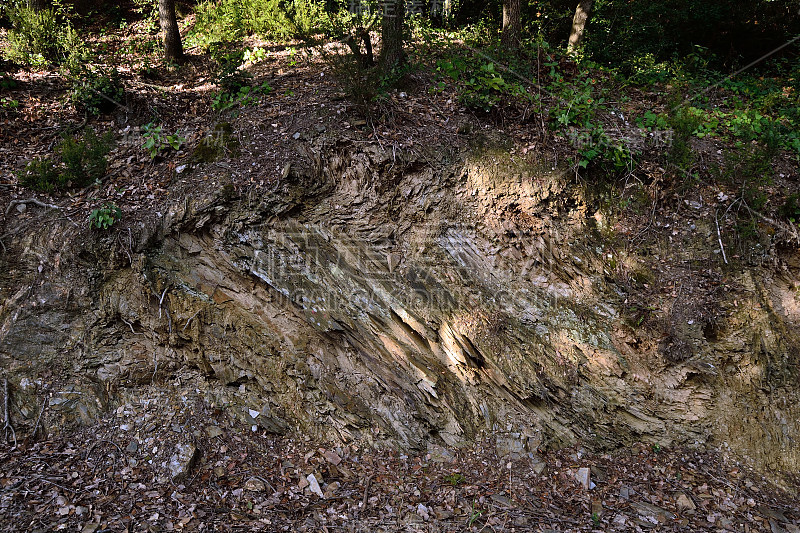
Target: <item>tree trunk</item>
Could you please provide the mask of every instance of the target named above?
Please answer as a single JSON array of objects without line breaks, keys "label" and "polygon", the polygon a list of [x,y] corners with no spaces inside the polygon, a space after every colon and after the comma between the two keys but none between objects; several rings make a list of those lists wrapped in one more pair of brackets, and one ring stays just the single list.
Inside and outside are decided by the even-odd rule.
[{"label": "tree trunk", "polygon": [[521,33],[521,0],[503,0],[503,7],[502,44],[508,50],[515,51],[519,49]]},{"label": "tree trunk", "polygon": [[381,68],[387,71],[404,60],[403,43],[403,28],[405,12],[405,4],[404,0],[392,0],[385,4],[382,22],[382,44],[380,58],[380,64]]},{"label": "tree trunk", "polygon": [[165,59],[168,61],[179,61],[183,59],[183,53],[182,44],[177,22],[175,7],[175,0],[159,0],[159,16],[163,42],[165,49]]},{"label": "tree trunk", "polygon": [[580,0],[575,13],[572,26],[571,33],[569,38],[567,50],[569,54],[573,54],[577,52],[581,49],[585,28],[589,18],[594,0]]}]

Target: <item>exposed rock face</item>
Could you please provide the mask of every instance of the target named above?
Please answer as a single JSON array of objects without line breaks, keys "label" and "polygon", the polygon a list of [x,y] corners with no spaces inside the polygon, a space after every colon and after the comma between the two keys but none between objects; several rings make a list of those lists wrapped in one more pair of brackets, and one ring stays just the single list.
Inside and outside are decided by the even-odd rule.
[{"label": "exposed rock face", "polygon": [[456,446],[486,429],[500,432],[531,450],[582,439],[594,447],[614,447],[641,440],[663,444],[712,443],[778,472],[800,468],[797,335],[800,312],[791,262],[775,278],[764,268],[727,273],[734,289],[708,304],[719,308],[698,313],[706,322],[675,312],[683,293],[652,302],[653,313],[676,318],[666,339],[626,321],[626,295],[615,285],[608,252],[582,192],[560,171],[515,164],[501,151],[483,150],[459,163],[403,161],[377,147],[354,153],[317,147],[307,169],[294,169],[282,188],[262,199],[232,198],[227,190],[200,206],[188,201],[174,207],[154,230],[135,236],[124,231],[107,242],[87,243],[86,231],[55,222],[13,243],[5,257],[0,314],[0,360],[13,386],[12,417],[32,429],[44,393],[51,394],[47,418],[49,426],[90,421],[99,410],[135,394],[136,384],[191,379],[212,403],[248,424],[279,433],[297,429],[329,440],[385,442],[420,448],[434,441]]}]

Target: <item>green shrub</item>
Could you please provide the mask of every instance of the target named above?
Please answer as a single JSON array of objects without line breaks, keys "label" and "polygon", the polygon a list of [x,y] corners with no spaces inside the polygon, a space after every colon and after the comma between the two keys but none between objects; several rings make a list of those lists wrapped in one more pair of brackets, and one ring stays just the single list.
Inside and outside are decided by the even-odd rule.
[{"label": "green shrub", "polygon": [[5,12],[11,23],[11,28],[8,33],[8,46],[4,54],[11,60],[25,64],[41,65],[62,60],[68,56],[72,48],[81,45],[78,36],[65,16],[64,11],[57,2],[50,8],[38,11],[28,8],[25,2],[11,2],[5,7]]},{"label": "green shrub", "polygon": [[54,159],[49,158],[38,158],[31,161],[27,164],[24,170],[17,175],[20,185],[41,192],[51,192],[56,189],[60,189],[64,184],[61,179],[61,174]]},{"label": "green shrub", "polygon": [[71,183],[75,187],[83,187],[98,181],[104,176],[107,166],[106,156],[113,146],[114,142],[113,133],[109,132],[99,137],[95,133],[90,127],[80,140],[72,136],[66,136],[54,151],[63,164],[64,168],[63,174],[67,183]]},{"label": "green shrub", "polygon": [[62,191],[70,188],[87,186],[98,181],[104,176],[107,166],[106,156],[115,143],[111,132],[99,137],[90,128],[81,139],[66,135],[56,147],[52,156],[31,161],[17,176],[21,185],[42,192]]},{"label": "green shrub", "polygon": [[6,8],[6,13],[12,25],[12,29],[8,33],[9,46],[7,52],[9,59],[22,63],[42,64],[57,57],[59,37],[61,32],[61,26],[55,9],[45,9],[38,12],[23,5],[12,4]]},{"label": "green shrub", "polygon": [[322,4],[313,0],[292,0],[285,12],[287,18],[290,22],[293,36],[301,38],[307,38],[319,31],[324,27],[327,16]]},{"label": "green shrub", "polygon": [[781,216],[793,223],[800,221],[800,194],[794,193],[787,197],[784,203],[779,210]]},{"label": "green shrub", "polygon": [[[775,50],[796,35],[800,24],[800,16],[795,2],[780,2],[772,0],[718,0],[703,2],[688,0],[664,0],[660,2],[595,0],[586,40],[587,50],[595,60],[612,65],[628,67],[628,74],[641,74],[641,62],[656,64],[696,53],[699,45],[704,55],[719,66],[723,61],[729,64],[742,56],[754,59]],[[646,76],[659,74],[651,70]],[[689,70],[698,65],[688,64]]]},{"label": "green shrub", "polygon": [[324,52],[323,58],[331,75],[348,100],[353,104],[361,115],[366,117],[371,116],[373,104],[381,93],[381,75],[378,68],[364,65],[362,61],[350,52]]},{"label": "green shrub", "polygon": [[293,37],[307,37],[322,28],[327,17],[322,4],[313,0],[223,0],[219,1],[203,0],[195,8],[195,25],[187,40],[189,44],[207,47],[215,42],[240,40],[244,36],[256,34],[265,38],[282,39]]},{"label": "green shrub", "polygon": [[701,123],[700,119],[689,111],[686,107],[677,107],[672,109],[667,121],[671,127],[673,132],[671,145],[668,154],[668,162],[677,168],[683,170],[688,170],[692,163],[694,158],[690,142],[693,134]]},{"label": "green shrub", "polygon": [[253,87],[249,86],[242,86],[235,92],[220,91],[214,94],[212,98],[212,108],[216,111],[221,112],[239,106],[247,106],[256,103],[261,95],[270,93],[273,89],[264,81],[261,85]]},{"label": "green shrub", "polygon": [[[758,211],[765,207],[769,199],[767,192],[768,187],[773,183],[774,173],[772,163],[777,151],[775,144],[766,142],[754,142],[744,143],[740,141],[736,143],[736,148],[725,152],[723,165],[721,169],[721,178],[728,182],[738,190],[741,198],[751,208]],[[783,214],[791,218],[791,205],[784,207]]]},{"label": "green shrub", "polygon": [[4,73],[0,73],[0,91],[16,88],[19,85],[17,81],[13,78]]},{"label": "green shrub", "polygon": [[[437,62],[437,71],[440,76],[450,78],[456,82],[459,90],[459,101],[468,108],[488,112],[510,101],[520,100],[531,101],[531,96],[524,86],[517,81],[515,76],[508,70],[501,70],[497,68],[495,63],[481,58],[475,58],[454,54]],[[438,90],[444,88],[444,82],[440,82]]]},{"label": "green shrub", "polygon": [[92,71],[87,69],[74,78],[71,95],[71,100],[78,111],[84,111],[92,115],[98,115],[110,112],[122,103],[125,94],[123,85],[116,70],[107,71],[103,70]]}]

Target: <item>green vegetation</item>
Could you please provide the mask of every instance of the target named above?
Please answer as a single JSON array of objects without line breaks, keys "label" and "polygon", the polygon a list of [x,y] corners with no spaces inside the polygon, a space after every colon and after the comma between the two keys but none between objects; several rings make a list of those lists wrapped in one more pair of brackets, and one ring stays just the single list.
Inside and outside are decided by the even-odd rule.
[{"label": "green vegetation", "polygon": [[84,187],[99,181],[105,174],[107,166],[106,156],[114,145],[114,138],[111,132],[98,137],[92,129],[88,129],[81,139],[70,135],[65,136],[55,148],[53,156],[35,159],[27,164],[24,170],[17,174],[21,185],[42,192],[64,191],[70,188]]},{"label": "green vegetation", "polygon": [[58,62],[64,60],[72,49],[79,46],[79,38],[69,21],[69,14],[59,1],[52,2],[51,7],[39,10],[31,9],[26,2],[19,0],[12,0],[5,5],[4,12],[11,25],[8,35],[8,46],[3,54],[9,59],[20,63],[34,65],[45,65],[51,62]]},{"label": "green vegetation", "polygon": [[[30,111],[12,72],[24,67],[35,73],[50,67],[59,78],[60,102],[71,104],[85,122],[112,119],[126,125],[130,116],[155,120],[142,128],[142,146],[152,160],[183,148],[185,137],[162,130],[161,121],[173,123],[168,98],[150,103],[169,93],[172,103],[193,98],[179,78],[194,76],[217,90],[201,90],[203,111],[233,115],[269,96],[270,104],[291,101],[299,87],[283,81],[317,68],[320,95],[331,78],[349,103],[347,122],[379,134],[382,125],[403,123],[407,110],[436,109],[444,115],[454,108],[512,133],[530,136],[522,150],[553,148],[560,164],[566,160],[579,181],[608,184],[610,212],[645,215],[659,188],[680,195],[704,185],[722,189],[737,204],[720,215],[759,231],[754,219],[762,215],[795,223],[800,215],[795,187],[780,180],[775,164],[800,159],[800,43],[792,40],[800,31],[797,0],[751,2],[670,0],[658,3],[595,0],[584,40],[575,53],[565,50],[576,6],[572,2],[534,1],[522,3],[520,39],[512,44],[502,38],[501,3],[467,0],[451,5],[448,13],[433,13],[411,3],[399,38],[402,53],[384,62],[387,22],[381,3],[307,0],[207,0],[178,7],[177,20],[194,57],[187,65],[167,56],[159,43],[160,19],[153,1],[135,0],[133,12],[107,2],[71,7],[57,1],[45,4],[14,0],[3,6],[4,25],[9,28],[0,65],[0,116],[18,118]],[[49,157],[34,159],[19,176],[22,183],[37,190],[54,191],[95,182],[105,168],[105,153],[94,149],[90,133],[82,140],[63,140]],[[216,131],[192,147],[192,162],[211,162],[239,148],[234,133]],[[456,130],[462,136],[475,135],[470,124],[459,124]],[[646,307],[632,311],[635,323],[645,321]],[[647,188],[648,206],[633,198]]]},{"label": "green vegetation", "polygon": [[220,89],[212,96],[212,108],[218,112],[223,112],[238,106],[243,107],[256,103],[261,96],[271,93],[272,89],[266,81],[254,87],[252,75],[242,68],[245,64],[254,62],[266,56],[263,50],[258,48],[251,50],[242,48],[240,44],[228,42],[214,42],[209,47],[209,53],[217,65],[216,81]]},{"label": "green vegetation", "polygon": [[143,142],[142,146],[148,153],[153,160],[164,151],[171,149],[179,150],[187,139],[177,133],[173,134],[164,134],[162,125],[156,125],[152,122],[141,126]]},{"label": "green vegetation", "polygon": [[468,519],[468,527],[470,527],[477,521],[481,518],[483,514],[483,510],[477,506],[475,501],[473,501],[472,504],[469,518]]},{"label": "green vegetation", "polygon": [[444,478],[447,483],[454,487],[459,485],[464,482],[466,478],[460,473],[456,472],[446,476]]},{"label": "green vegetation", "polygon": [[87,113],[91,115],[98,115],[110,112],[119,107],[123,107],[125,92],[117,71],[99,68],[98,70],[80,69],[80,73],[74,76],[70,98],[78,111]]},{"label": "green vegetation", "polygon": [[207,47],[219,42],[235,42],[246,36],[259,35],[266,38],[279,39],[310,36],[325,22],[325,12],[320,4],[311,0],[291,0],[287,3],[276,0],[223,0],[219,2],[203,0],[195,8],[196,23],[188,38],[189,44]]},{"label": "green vegetation", "polygon": [[120,208],[115,205],[110,203],[106,203],[100,208],[94,209],[91,213],[89,219],[90,226],[91,226],[97,229],[106,230],[112,226],[121,218],[122,212]]},{"label": "green vegetation", "polygon": [[4,112],[11,112],[17,110],[19,107],[19,100],[14,99],[7,97],[0,97],[0,109]]}]

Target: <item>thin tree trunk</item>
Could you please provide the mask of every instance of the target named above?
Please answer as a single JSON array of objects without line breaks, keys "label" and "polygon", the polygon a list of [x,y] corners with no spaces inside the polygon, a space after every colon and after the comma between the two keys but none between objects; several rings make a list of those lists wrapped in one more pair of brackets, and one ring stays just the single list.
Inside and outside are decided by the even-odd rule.
[{"label": "thin tree trunk", "polygon": [[403,28],[405,12],[405,4],[404,0],[392,0],[385,4],[382,22],[382,44],[380,58],[380,67],[387,71],[404,60],[403,43]]},{"label": "thin tree trunk", "polygon": [[165,59],[168,61],[180,61],[184,58],[181,39],[177,22],[175,7],[175,0],[159,0],[159,17],[165,51]]},{"label": "thin tree trunk", "polygon": [[567,48],[568,53],[573,54],[577,52],[581,49],[586,25],[590,16],[593,3],[593,0],[580,0],[575,13]]},{"label": "thin tree trunk", "polygon": [[503,16],[502,35],[501,40],[504,47],[509,50],[514,51],[519,49],[521,33],[521,0],[503,0]]}]

